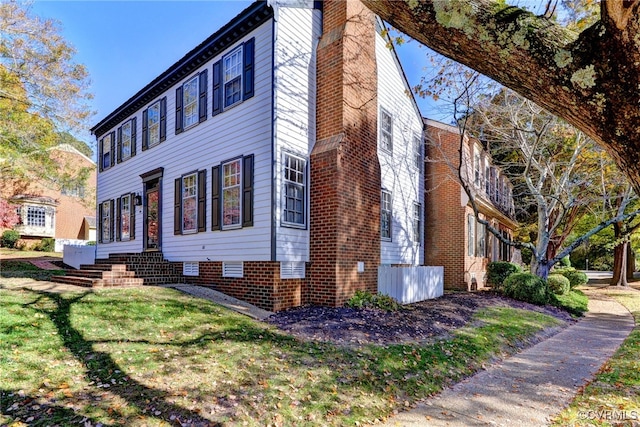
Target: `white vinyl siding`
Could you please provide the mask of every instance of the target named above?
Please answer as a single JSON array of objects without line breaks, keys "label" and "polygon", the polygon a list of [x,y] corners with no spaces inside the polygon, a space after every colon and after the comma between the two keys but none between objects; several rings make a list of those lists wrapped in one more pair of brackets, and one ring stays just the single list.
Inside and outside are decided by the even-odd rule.
[{"label": "white vinyl siding", "polygon": [[[390,131],[386,124],[378,123],[378,154],[381,170],[381,187],[393,195],[392,202],[391,234],[390,238],[381,237],[381,264],[422,265],[424,257],[424,244],[420,236],[416,236],[416,226],[423,228],[415,214],[416,205],[424,206],[424,178],[422,164],[422,154],[418,140],[422,135],[423,125],[422,118],[410,95],[410,88],[406,82],[399,64],[394,56],[394,52],[387,47],[387,41],[378,33],[376,39],[376,61],[378,69],[378,117],[384,116],[384,112],[390,113],[392,117]],[[384,141],[381,131],[393,138],[388,143]]]},{"label": "white vinyl siding", "polygon": [[[294,224],[286,221],[286,211],[284,203],[285,154],[290,154],[307,161],[316,139],[315,116],[316,53],[315,51],[321,28],[321,11],[310,8],[292,7],[284,7],[280,5],[277,10],[278,18],[276,30],[278,35],[275,49],[274,68],[274,109],[275,115],[274,128],[275,148],[274,157],[276,161],[274,167],[276,207],[274,211],[275,235],[275,260],[283,262],[298,262],[309,261],[309,213],[307,208],[304,214],[304,224]],[[305,207],[309,207],[309,191],[304,195]]]},{"label": "white vinyl siding", "polygon": [[[272,166],[272,48],[272,22],[268,21],[241,39],[238,44],[255,38],[255,49],[254,96],[213,117],[209,114],[208,119],[187,131],[174,135],[176,105],[175,98],[176,88],[185,81],[178,82],[155,99],[166,97],[166,141],[147,150],[140,151],[126,162],[101,173],[98,179],[98,200],[111,199],[128,192],[140,193],[144,190],[140,174],[162,167],[163,173],[161,184],[161,209],[162,253],[167,260],[179,262],[188,261],[268,261],[272,259],[271,249],[273,216],[271,208],[273,179]],[[212,186],[211,169],[223,162],[249,155],[254,155],[253,174],[253,226],[221,231],[211,231],[211,198],[209,192]],[[174,235],[174,183],[187,171],[206,170],[206,231],[187,235]],[[129,241],[97,246],[97,257],[102,258],[108,257],[109,253],[142,252],[144,238],[138,238]],[[193,71],[194,75],[207,69],[211,73],[213,63],[222,60],[228,49]],[[136,236],[143,236],[143,208],[136,207]]]}]

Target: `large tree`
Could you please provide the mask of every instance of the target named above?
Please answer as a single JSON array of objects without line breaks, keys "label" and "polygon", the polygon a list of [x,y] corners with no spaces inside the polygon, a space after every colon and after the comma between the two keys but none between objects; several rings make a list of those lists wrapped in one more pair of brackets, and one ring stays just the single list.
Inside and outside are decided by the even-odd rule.
[{"label": "large tree", "polygon": [[606,149],[633,184],[636,193],[640,194],[640,81],[640,0],[601,1],[600,6],[600,20],[580,32],[576,32],[552,20],[546,15],[539,16],[518,7],[506,5],[504,0],[362,0],[372,11],[411,37],[438,52],[470,67],[512,89],[577,127]]},{"label": "large tree", "polygon": [[28,4],[10,0],[0,4],[0,179],[22,179],[26,181],[49,181],[55,184],[61,181],[60,176],[68,173],[59,169],[59,164],[51,159],[50,148],[62,143],[72,144],[86,154],[91,155],[91,149],[66,132],[77,132],[86,130],[91,113],[88,103],[91,96],[87,90],[89,81],[86,69],[74,61],[75,50],[61,37],[59,25],[55,22],[31,15]]}]

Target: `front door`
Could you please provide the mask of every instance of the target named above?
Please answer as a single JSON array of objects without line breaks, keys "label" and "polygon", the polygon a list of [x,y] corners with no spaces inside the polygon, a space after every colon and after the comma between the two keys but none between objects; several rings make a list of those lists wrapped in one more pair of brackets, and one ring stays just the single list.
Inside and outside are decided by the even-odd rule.
[{"label": "front door", "polygon": [[153,251],[160,250],[161,246],[160,214],[160,209],[159,205],[160,199],[160,191],[159,180],[156,180],[145,183],[145,216],[145,251]]}]

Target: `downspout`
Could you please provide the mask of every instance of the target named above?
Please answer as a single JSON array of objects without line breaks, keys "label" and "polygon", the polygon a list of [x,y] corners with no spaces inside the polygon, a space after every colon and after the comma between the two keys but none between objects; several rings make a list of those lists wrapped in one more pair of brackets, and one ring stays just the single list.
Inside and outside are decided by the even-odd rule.
[{"label": "downspout", "polygon": [[271,161],[272,165],[271,174],[271,236],[271,261],[276,261],[276,208],[277,206],[276,175],[277,170],[276,151],[277,150],[275,120],[276,119],[275,108],[276,85],[275,72],[276,55],[277,25],[278,7],[276,2],[272,2],[272,6],[274,10],[272,24],[272,41],[271,45],[272,53],[271,78],[271,144]]}]

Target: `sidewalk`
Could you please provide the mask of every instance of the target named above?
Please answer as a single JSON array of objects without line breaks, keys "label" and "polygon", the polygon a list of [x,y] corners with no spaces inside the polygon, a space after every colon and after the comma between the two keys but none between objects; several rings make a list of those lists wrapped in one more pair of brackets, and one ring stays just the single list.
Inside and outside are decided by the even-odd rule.
[{"label": "sidewalk", "polygon": [[413,409],[389,419],[383,426],[441,426],[456,427],[479,426],[546,426],[550,418],[569,404],[580,386],[584,386],[615,351],[635,326],[633,317],[622,305],[605,297],[596,290],[589,290],[589,311],[586,316],[574,325],[524,351],[497,363],[434,397],[421,402]]}]

